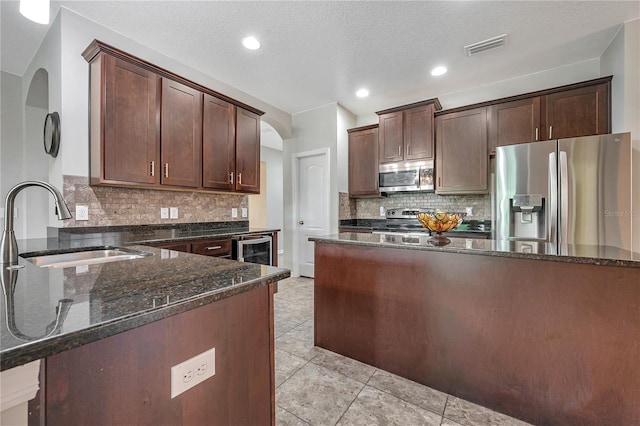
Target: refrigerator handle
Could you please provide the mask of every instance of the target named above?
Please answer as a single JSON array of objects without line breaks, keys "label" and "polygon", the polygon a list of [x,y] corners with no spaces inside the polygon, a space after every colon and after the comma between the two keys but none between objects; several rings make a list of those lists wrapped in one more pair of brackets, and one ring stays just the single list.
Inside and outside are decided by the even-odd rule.
[{"label": "refrigerator handle", "polygon": [[570,229],[569,200],[568,170],[567,161],[567,153],[564,151],[560,151],[559,155],[560,189],[559,187],[560,210],[560,240],[560,244],[566,244],[569,242],[568,235],[568,230]]},{"label": "refrigerator handle", "polygon": [[548,188],[549,200],[547,208],[547,233],[548,231],[547,240],[551,243],[557,243],[557,231],[558,219],[557,214],[558,210],[557,206],[558,190],[558,185],[556,153],[552,151],[549,155],[548,174]]}]

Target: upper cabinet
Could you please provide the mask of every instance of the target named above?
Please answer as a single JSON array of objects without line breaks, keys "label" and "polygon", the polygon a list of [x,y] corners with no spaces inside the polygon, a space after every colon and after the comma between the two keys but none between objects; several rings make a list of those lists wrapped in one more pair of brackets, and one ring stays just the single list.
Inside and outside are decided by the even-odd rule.
[{"label": "upper cabinet", "polygon": [[371,125],[348,130],[348,161],[349,197],[367,197],[380,196],[378,184],[378,148],[379,130],[378,125]]},{"label": "upper cabinet", "polygon": [[379,118],[379,163],[383,164],[392,162],[426,160],[432,160],[434,156],[434,111],[441,108],[439,101],[435,98],[422,102],[378,112]]},{"label": "upper cabinet", "polygon": [[189,87],[171,80],[164,78],[162,82],[161,123],[161,161],[162,167],[161,184],[197,188],[201,186],[202,121],[202,93]]},{"label": "upper cabinet", "polygon": [[122,186],[179,190],[215,190],[259,193],[260,159],[260,117],[262,112],[103,43],[94,40],[82,54],[90,64],[90,181],[91,185]]},{"label": "upper cabinet", "polygon": [[491,154],[495,153],[495,148],[499,146],[545,140],[611,133],[610,92],[611,77],[599,79],[490,102],[489,107],[489,149]]},{"label": "upper cabinet", "polygon": [[435,189],[437,194],[453,194],[488,193],[489,188],[488,181],[487,126],[487,108],[484,107],[441,115],[436,118],[436,184]]},{"label": "upper cabinet", "polygon": [[112,56],[97,57],[91,64],[91,76],[103,76],[91,79],[91,91],[93,95],[90,102],[92,116],[90,126],[91,152],[101,154],[92,156],[90,166],[92,184],[110,183],[115,184],[136,184],[151,185],[159,183],[159,120],[160,80],[157,75],[139,66]]}]

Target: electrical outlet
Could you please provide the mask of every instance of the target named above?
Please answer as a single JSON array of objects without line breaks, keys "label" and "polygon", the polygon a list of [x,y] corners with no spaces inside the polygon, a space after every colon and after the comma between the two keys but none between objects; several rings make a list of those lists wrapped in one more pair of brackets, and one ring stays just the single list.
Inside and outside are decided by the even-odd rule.
[{"label": "electrical outlet", "polygon": [[202,382],[208,378],[215,375],[215,348],[213,348],[172,367],[171,368],[171,399]]},{"label": "electrical outlet", "polygon": [[177,219],[178,217],[178,208],[176,207],[171,207],[170,210],[170,218],[173,219]]},{"label": "electrical outlet", "polygon": [[242,208],[241,211],[242,217],[244,218],[248,217],[248,209],[246,208]]},{"label": "electrical outlet", "polygon": [[379,215],[381,216],[385,216],[385,210],[384,206],[380,206],[379,209]]},{"label": "electrical outlet", "polygon": [[232,214],[231,212],[232,218],[237,218],[238,216],[238,209],[236,208],[232,208]]},{"label": "electrical outlet", "polygon": [[466,212],[466,216],[473,216],[473,207],[467,207],[465,208]]},{"label": "electrical outlet", "polygon": [[76,212],[75,219],[77,221],[87,221],[89,218],[88,210],[88,206],[86,205],[76,205],[75,208],[75,214]]},{"label": "electrical outlet", "polygon": [[160,211],[161,209],[160,215],[161,219],[168,219],[169,217],[169,209],[167,208],[161,208]]}]

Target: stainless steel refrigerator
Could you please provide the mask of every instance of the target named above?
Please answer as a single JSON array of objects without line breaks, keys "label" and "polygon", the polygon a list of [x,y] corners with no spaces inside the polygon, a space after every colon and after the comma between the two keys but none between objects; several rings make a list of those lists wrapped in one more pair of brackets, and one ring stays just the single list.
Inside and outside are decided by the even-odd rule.
[{"label": "stainless steel refrigerator", "polygon": [[559,254],[569,254],[575,245],[612,246],[632,251],[631,220],[631,159],[632,151],[630,133],[601,135],[528,143],[498,147],[496,151],[495,174],[495,240],[529,242],[530,251],[536,251],[535,244],[545,244],[545,252],[554,251]]}]

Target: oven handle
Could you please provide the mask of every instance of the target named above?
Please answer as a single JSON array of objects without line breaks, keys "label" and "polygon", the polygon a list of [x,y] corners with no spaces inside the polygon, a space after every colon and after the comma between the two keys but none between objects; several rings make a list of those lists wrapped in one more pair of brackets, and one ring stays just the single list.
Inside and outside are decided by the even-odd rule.
[{"label": "oven handle", "polygon": [[260,237],[252,238],[246,238],[238,237],[237,239],[239,243],[240,241],[243,245],[254,244],[258,244],[266,242],[271,242],[273,237],[269,236],[258,236]]}]

